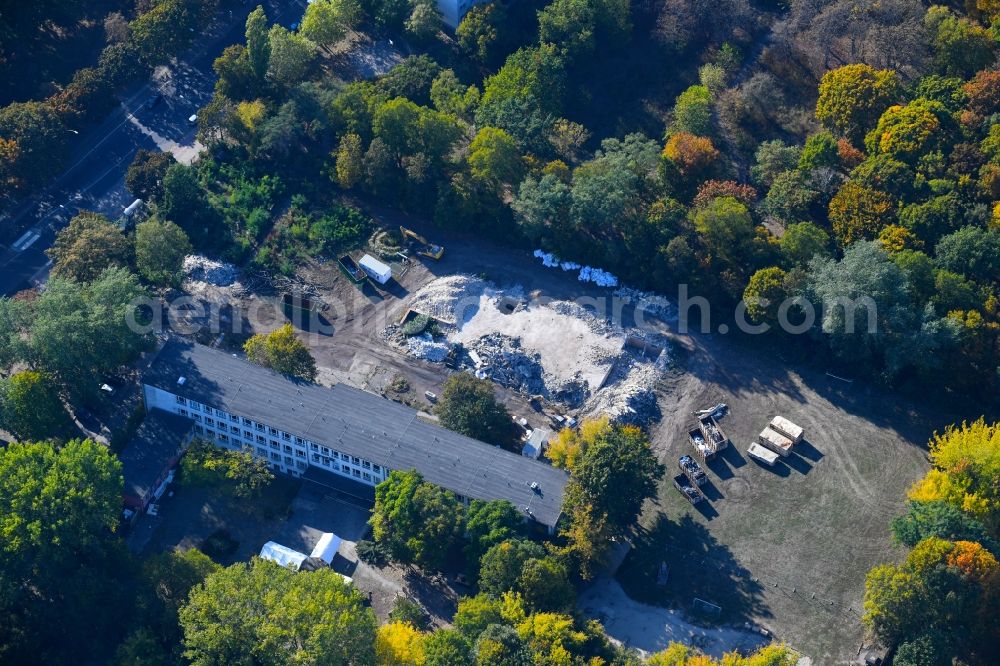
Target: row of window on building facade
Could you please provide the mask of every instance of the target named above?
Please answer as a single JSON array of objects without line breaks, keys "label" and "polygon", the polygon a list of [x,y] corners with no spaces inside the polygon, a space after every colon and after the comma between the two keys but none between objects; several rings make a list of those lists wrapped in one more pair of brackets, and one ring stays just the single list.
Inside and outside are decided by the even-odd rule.
[{"label": "row of window on building facade", "polygon": [[195,421],[195,432],[200,435],[209,436],[228,447],[249,450],[259,457],[270,460],[276,467],[284,467],[296,474],[308,468],[306,447],[309,451],[308,458],[314,464],[367,483],[379,483],[383,478],[385,471],[381,466],[356,456],[349,455],[255,421],[219,410],[176,395],[177,413]]}]

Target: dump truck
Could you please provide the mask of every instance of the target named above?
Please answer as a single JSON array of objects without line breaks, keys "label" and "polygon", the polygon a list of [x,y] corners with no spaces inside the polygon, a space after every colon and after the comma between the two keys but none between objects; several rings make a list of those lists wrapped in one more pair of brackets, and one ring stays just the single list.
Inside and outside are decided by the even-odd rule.
[{"label": "dump truck", "polygon": [[367,274],[350,255],[344,255],[338,258],[338,264],[341,270],[350,281],[355,284],[363,284],[367,278]]},{"label": "dump truck", "polygon": [[804,433],[803,428],[793,423],[787,419],[781,416],[775,416],[770,422],[769,427],[776,432],[786,437],[796,444],[801,443]]},{"label": "dump truck", "polygon": [[792,440],[777,432],[768,427],[759,434],[758,439],[759,443],[783,457],[788,457],[794,444]]},{"label": "dump truck", "polygon": [[436,260],[440,260],[444,253],[444,247],[429,242],[426,238],[412,230],[400,225],[400,231],[403,238],[404,244],[417,254]]},{"label": "dump truck", "polygon": [[752,442],[747,450],[748,456],[768,466],[772,466],[777,462],[779,455],[756,442]]}]

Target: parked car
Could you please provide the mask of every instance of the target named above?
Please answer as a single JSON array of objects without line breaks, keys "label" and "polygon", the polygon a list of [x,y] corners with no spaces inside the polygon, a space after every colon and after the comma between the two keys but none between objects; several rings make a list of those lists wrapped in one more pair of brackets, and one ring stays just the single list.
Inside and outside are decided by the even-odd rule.
[{"label": "parked car", "polygon": [[708,478],[704,471],[696,461],[690,455],[683,455],[679,457],[678,465],[682,471],[686,474],[698,485],[703,485],[707,482]]},{"label": "parked car", "polygon": [[691,481],[686,474],[680,474],[673,477],[673,484],[692,504],[696,504],[704,498],[702,494]]}]

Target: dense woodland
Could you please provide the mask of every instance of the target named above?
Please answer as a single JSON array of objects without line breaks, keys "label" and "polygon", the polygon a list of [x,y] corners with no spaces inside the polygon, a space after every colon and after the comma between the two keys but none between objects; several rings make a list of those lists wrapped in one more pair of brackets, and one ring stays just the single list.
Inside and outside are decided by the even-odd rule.
[{"label": "dense woodland", "polygon": [[[477,5],[450,36],[427,0],[317,0],[294,32],[256,10],[247,22],[245,43],[230,46],[215,63],[218,82],[212,102],[199,113],[199,136],[210,150],[191,168],[160,154],[140,152],[126,177],[130,192],[153,203],[153,216],[127,235],[97,214],[79,214],[50,250],[54,273],[45,290],[0,301],[0,420],[21,443],[0,448],[0,660],[6,663],[563,665],[712,663],[678,645],[643,662],[573,612],[576,590],[599,570],[611,538],[625,537],[663,472],[641,431],[596,421],[559,438],[550,457],[572,474],[562,529],[550,540],[524,531],[515,507],[501,503],[463,505],[412,473],[397,473],[378,488],[372,541],[358,545],[364,559],[466,574],[479,592],[461,601],[452,629],[429,630],[423,611],[404,601],[381,627],[359,593],[330,571],[294,574],[258,560],[225,568],[196,550],[136,560],[117,535],[122,475],[114,451],[76,438],[70,412],[98,400],[93,376],[133,360],[150,341],[124,325],[134,297],[176,284],[183,256],[192,248],[256,269],[292,274],[304,260],[357,246],[372,232],[372,220],[343,198],[390,202],[447,229],[602,267],[632,285],[670,295],[684,283],[725,312],[743,298],[752,320],[774,324],[782,300],[799,295],[817,303],[866,295],[877,306],[877,331],[844,332],[844,311],[827,309],[805,335],[768,334],[782,344],[899,389],[933,387],[984,400],[998,389],[1000,305],[1000,81],[996,1],[927,7],[916,0],[809,2],[564,0]],[[911,550],[902,562],[876,568],[869,574],[864,620],[871,636],[898,648],[897,665],[996,664],[996,614],[1000,593],[997,428],[978,422],[942,434],[931,443],[932,472],[911,490],[909,511],[890,526],[894,539]],[[0,182],[11,197],[26,197],[58,172],[73,129],[91,126],[115,106],[113,91],[184,48],[197,34],[189,30],[218,8],[208,0],[160,0],[115,7],[99,59],[44,94],[0,108]],[[413,54],[376,81],[345,82],[333,67],[332,47],[353,29],[400,39]],[[0,16],[0,68],[14,62],[19,35],[86,15],[86,3],[5,3]],[[251,460],[199,449],[185,461],[181,483],[219,483],[252,499],[269,481]],[[476,404],[448,404],[442,419],[491,441],[504,418],[479,385],[455,390]],[[253,360],[309,379],[317,371],[287,331],[247,342]],[[727,666],[790,663],[786,648],[775,646],[753,656],[723,658]]]}]

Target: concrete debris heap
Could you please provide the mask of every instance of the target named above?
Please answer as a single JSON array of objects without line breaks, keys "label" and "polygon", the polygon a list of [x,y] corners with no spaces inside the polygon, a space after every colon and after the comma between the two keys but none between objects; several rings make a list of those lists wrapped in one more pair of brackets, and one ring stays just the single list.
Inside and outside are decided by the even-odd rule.
[{"label": "concrete debris heap", "polygon": [[188,280],[205,283],[215,286],[222,287],[233,285],[237,281],[238,273],[236,267],[230,264],[210,259],[200,255],[188,255],[183,261],[183,272]]},{"label": "concrete debris heap", "polygon": [[582,416],[605,414],[618,421],[644,425],[661,417],[654,390],[670,362],[665,340],[653,333],[623,327],[617,323],[596,316],[586,308],[569,301],[528,301],[519,285],[502,289],[475,277],[458,275],[437,279],[411,296],[410,309],[432,317],[438,322],[436,339],[426,332],[406,338],[400,326],[391,326],[382,332],[385,339],[417,357],[430,361],[451,363],[511,389],[580,410]]},{"label": "concrete debris heap", "polygon": [[544,266],[552,268],[560,268],[565,271],[579,270],[578,279],[582,282],[591,282],[603,287],[617,287],[619,283],[617,277],[610,273],[599,268],[584,266],[574,262],[562,261],[554,254],[545,252],[537,248],[532,255],[537,258],[541,259]]}]

